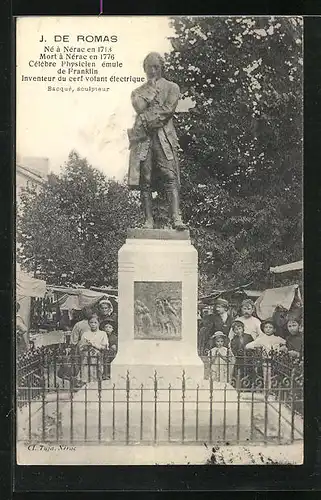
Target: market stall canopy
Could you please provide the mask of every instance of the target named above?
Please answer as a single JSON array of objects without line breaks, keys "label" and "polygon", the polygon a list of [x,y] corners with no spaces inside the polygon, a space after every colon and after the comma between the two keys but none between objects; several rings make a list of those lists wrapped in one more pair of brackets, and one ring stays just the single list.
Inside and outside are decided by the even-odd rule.
[{"label": "market stall canopy", "polygon": [[290,310],[295,298],[301,299],[301,296],[299,287],[296,283],[295,285],[293,285],[265,290],[255,303],[257,316],[262,320],[272,317],[276,307],[281,306],[285,308],[286,310]]},{"label": "market stall canopy", "polygon": [[274,267],[270,267],[270,272],[275,274],[287,272],[291,271],[302,270],[303,268],[303,260],[302,260],[291,263]]},{"label": "market stall canopy", "polygon": [[24,272],[20,269],[17,269],[16,278],[16,294],[18,300],[25,297],[35,297],[37,298],[44,297],[46,293],[46,283],[44,280],[40,280],[32,277],[28,274]]},{"label": "market stall canopy", "polygon": [[90,289],[91,290],[97,291],[102,293],[106,293],[108,295],[114,296],[118,296],[118,289],[116,288],[112,288],[111,286],[107,286],[99,287],[91,286]]},{"label": "market stall canopy", "polygon": [[219,290],[215,290],[210,294],[205,296],[201,296],[198,301],[199,304],[203,304],[205,305],[210,304],[214,304],[216,299],[219,297],[225,298],[230,301],[232,297],[249,298],[256,300],[262,293],[262,291],[255,290],[247,288],[253,283],[248,284],[242,285],[232,289]]},{"label": "market stall canopy", "polygon": [[79,289],[77,290],[73,289],[63,295],[58,301],[60,309],[69,311],[74,310],[81,310],[85,307],[92,306],[98,302],[103,298],[113,299],[111,300],[117,301],[117,297],[113,295],[105,293],[95,291],[87,289]]},{"label": "market stall canopy", "polygon": [[47,287],[48,291],[58,293],[72,295],[78,295],[80,291],[86,289],[83,287],[75,288],[63,286],[54,286],[50,285]]}]

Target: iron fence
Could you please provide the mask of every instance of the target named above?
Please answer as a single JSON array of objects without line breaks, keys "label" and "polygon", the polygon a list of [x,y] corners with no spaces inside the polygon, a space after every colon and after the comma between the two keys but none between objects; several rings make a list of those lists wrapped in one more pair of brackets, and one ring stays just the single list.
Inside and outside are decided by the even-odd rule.
[{"label": "iron fence", "polygon": [[268,443],[285,443],[303,439],[303,365],[286,354],[276,354],[266,357],[259,353],[236,357],[220,356],[203,358],[205,379],[201,384],[194,384],[183,371],[180,379],[165,386],[156,370],[152,379],[140,385],[129,372],[116,384],[109,381],[110,365],[115,353],[108,351],[99,356],[82,355],[59,346],[41,349],[19,360],[18,373],[17,403],[21,411],[20,439],[32,442],[69,443],[148,444],[171,443]]},{"label": "iron fence", "polygon": [[115,352],[111,350],[106,350],[99,356],[88,353],[84,355],[80,355],[75,346],[71,346],[68,344],[55,344],[57,345],[44,346],[25,353],[17,359],[17,377],[18,403],[20,406],[26,404],[29,396],[33,400],[41,397],[43,388],[46,388],[49,392],[54,391],[58,388],[64,389],[72,386],[74,391],[82,380],[90,382],[100,377],[103,379],[108,379],[110,375],[110,365],[115,356]]}]

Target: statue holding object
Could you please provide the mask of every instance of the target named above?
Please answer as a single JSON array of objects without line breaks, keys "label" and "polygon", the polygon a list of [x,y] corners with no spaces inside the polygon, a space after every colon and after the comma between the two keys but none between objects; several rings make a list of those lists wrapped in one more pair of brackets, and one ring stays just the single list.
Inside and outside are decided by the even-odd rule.
[{"label": "statue holding object", "polygon": [[180,92],[178,85],[162,77],[163,69],[163,58],[157,53],[151,53],[146,56],[143,65],[148,81],[133,91],[131,97],[133,106],[137,114],[133,128],[128,130],[130,149],[128,184],[130,188],[140,190],[145,220],[143,228],[148,229],[154,229],[152,192],[156,191],[166,197],[172,228],[178,230],[183,230],[187,229],[180,216],[180,201],[179,197],[180,179],[178,159],[178,140],[172,118],[178,103]]}]

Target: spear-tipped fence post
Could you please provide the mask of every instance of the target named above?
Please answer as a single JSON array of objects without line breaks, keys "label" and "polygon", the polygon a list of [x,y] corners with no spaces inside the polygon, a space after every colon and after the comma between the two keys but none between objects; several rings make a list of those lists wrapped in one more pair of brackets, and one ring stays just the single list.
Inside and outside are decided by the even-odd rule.
[{"label": "spear-tipped fence post", "polygon": [[154,443],[158,442],[157,441],[157,404],[158,388],[158,384],[157,371],[155,370],[153,379],[154,383]]}]

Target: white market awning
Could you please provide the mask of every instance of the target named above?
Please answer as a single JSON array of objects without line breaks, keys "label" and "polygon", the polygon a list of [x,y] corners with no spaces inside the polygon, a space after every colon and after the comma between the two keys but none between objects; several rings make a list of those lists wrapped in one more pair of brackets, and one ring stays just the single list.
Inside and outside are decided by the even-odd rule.
[{"label": "white market awning", "polygon": [[272,289],[268,289],[264,291],[260,297],[255,301],[256,313],[260,320],[264,320],[268,318],[272,317],[274,311],[277,306],[281,306],[289,311],[296,297],[301,301],[301,295],[299,285],[295,284],[291,285]]},{"label": "white market awning", "polygon": [[16,294],[18,300],[24,297],[44,297],[46,292],[46,283],[44,280],[40,280],[32,277],[28,274],[18,269],[16,275]]},{"label": "white market awning", "polygon": [[295,262],[278,266],[274,267],[270,267],[270,272],[275,274],[282,273],[290,271],[302,270],[303,268],[303,260],[302,260]]}]

